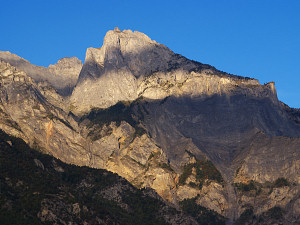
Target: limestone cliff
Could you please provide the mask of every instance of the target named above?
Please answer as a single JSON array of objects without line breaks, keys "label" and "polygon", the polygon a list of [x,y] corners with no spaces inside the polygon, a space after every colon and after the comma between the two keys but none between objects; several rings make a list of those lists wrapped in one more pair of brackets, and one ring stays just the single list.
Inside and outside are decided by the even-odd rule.
[{"label": "limestone cliff", "polygon": [[[53,81],[54,86],[58,89],[60,89],[62,94],[67,95],[71,94],[73,89],[75,86],[78,79],[78,77],[83,65],[81,61],[78,58],[74,57],[67,57],[61,59],[54,65],[49,65],[48,70],[52,73],[54,77],[57,77],[57,80]],[[61,85],[58,88],[57,85]]]},{"label": "limestone cliff", "polygon": [[[214,67],[190,60],[173,52],[165,46],[152,40],[144,34],[136,31],[127,30],[121,31],[117,29],[106,33],[102,48],[89,48],[86,53],[86,57],[84,65],[71,98],[71,102],[75,106],[74,111],[80,114],[87,112],[94,107],[106,108],[115,104],[119,101],[131,101],[141,96],[157,99],[161,99],[171,94],[183,95],[188,94],[196,95],[200,93],[211,94],[220,93],[231,80],[237,79],[237,77],[228,75],[217,70]],[[238,82],[250,84],[258,84],[258,80],[241,78]],[[209,74],[218,75],[218,79],[207,75]],[[187,82],[183,89],[178,88],[185,82]],[[174,88],[168,90],[174,83],[176,84]],[[190,73],[194,71],[197,73]]]},{"label": "limestone cliff", "polygon": [[0,60],[7,62],[11,65],[22,71],[26,72],[28,76],[30,76],[36,83],[45,82],[54,87],[60,94],[65,95],[69,95],[72,91],[82,67],[82,62],[78,59],[76,57],[66,58],[59,60],[57,64],[48,66],[49,68],[33,65],[28,61],[18,56],[7,51],[6,52],[0,51]]},{"label": "limestone cliff", "polygon": [[[3,130],[13,135],[17,134],[16,136],[21,137],[32,146],[38,146],[42,151],[51,153],[53,155],[59,158],[64,158],[64,161],[75,164],[77,158],[84,158],[79,155],[88,155],[88,154],[83,146],[85,142],[76,130],[78,126],[76,122],[65,112],[57,106],[51,104],[49,100],[42,94],[44,90],[40,90],[40,86],[36,85],[26,73],[18,70],[7,63],[0,61],[1,72],[0,77],[1,90],[0,94],[1,108],[1,113],[5,115],[4,123],[1,124]],[[52,102],[59,102],[52,99]]]}]

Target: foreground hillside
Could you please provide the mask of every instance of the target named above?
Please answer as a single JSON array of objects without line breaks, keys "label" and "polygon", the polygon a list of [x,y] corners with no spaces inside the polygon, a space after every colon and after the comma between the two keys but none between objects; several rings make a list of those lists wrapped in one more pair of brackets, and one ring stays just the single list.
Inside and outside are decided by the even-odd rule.
[{"label": "foreground hillside", "polygon": [[224,219],[216,214],[202,207],[199,211],[202,215],[194,214],[195,219],[183,213],[178,209],[168,206],[164,202],[156,193],[151,190],[139,190],[134,187],[124,179],[113,173],[103,170],[68,165],[50,156],[42,154],[32,149],[20,139],[12,137],[0,130],[0,168],[1,172],[0,177],[1,186],[0,199],[0,218],[1,224],[105,224],[197,224],[196,219],[203,224],[224,224]]}]

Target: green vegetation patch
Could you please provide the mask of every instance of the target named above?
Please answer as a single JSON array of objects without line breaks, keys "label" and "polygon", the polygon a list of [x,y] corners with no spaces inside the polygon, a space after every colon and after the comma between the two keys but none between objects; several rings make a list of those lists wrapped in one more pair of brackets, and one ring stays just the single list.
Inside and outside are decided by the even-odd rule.
[{"label": "green vegetation patch", "polygon": [[235,222],[234,225],[239,225],[250,224],[255,217],[254,215],[253,208],[251,207],[247,209],[246,209]]},{"label": "green vegetation patch", "polygon": [[259,195],[260,194],[262,189],[261,189],[263,185],[259,183],[252,180],[250,180],[250,182],[246,184],[247,183],[234,183],[234,185],[237,189],[238,191],[242,192],[246,192],[255,191],[256,195]]},{"label": "green vegetation patch", "polygon": [[276,179],[273,185],[273,188],[278,188],[286,186],[290,186],[290,184],[288,180],[282,177],[277,179]]},{"label": "green vegetation patch", "polygon": [[163,207],[164,205],[162,202],[149,196],[145,195],[141,192],[136,192],[134,193],[130,191],[125,191],[124,195],[122,197],[123,202],[131,207],[131,211],[130,215],[135,218],[132,224],[155,224],[159,225],[166,224],[166,223],[162,218],[157,216],[160,214],[159,209]]},{"label": "green vegetation patch", "polygon": [[196,171],[196,179],[199,183],[199,188],[201,189],[204,182],[206,180],[214,181],[221,184],[224,182],[220,172],[218,171],[211,161],[207,160],[197,160],[196,163],[192,163],[188,164],[185,165],[183,171],[179,178],[179,184],[183,186],[186,182],[187,178],[191,175],[194,167]]},{"label": "green vegetation patch", "polygon": [[179,180],[179,184],[184,185],[187,179],[192,173],[192,169],[193,169],[195,165],[194,163],[192,164],[187,164],[184,166],[183,173],[180,175]]},{"label": "green vegetation patch", "polygon": [[262,189],[263,188],[268,188],[269,190],[269,194],[272,193],[272,192],[274,188],[279,188],[287,186],[290,186],[290,182],[286,179],[282,177],[280,178],[279,178],[272,183],[270,182],[260,183],[253,180],[249,180],[251,181],[248,183],[234,183],[235,188],[236,187],[238,191],[242,192],[246,192],[255,191],[258,196],[261,193]]},{"label": "green vegetation patch", "polygon": [[285,212],[280,207],[276,206],[274,207],[273,207],[268,210],[260,215],[258,219],[258,224],[285,224],[283,223],[284,219],[284,214]]},{"label": "green vegetation patch", "polygon": [[286,186],[290,186],[291,184],[288,180],[282,177],[281,177],[277,179],[272,183],[269,183],[271,182],[266,183],[266,185],[270,190],[269,189],[269,194],[271,194],[272,193],[274,188],[281,188]]},{"label": "green vegetation patch", "polygon": [[[87,119],[91,122],[86,126],[91,129],[94,125],[98,125],[101,129],[104,125],[108,126],[112,122],[116,122],[116,126],[120,126],[121,122],[125,121],[133,127],[135,128],[135,132],[133,136],[133,140],[137,137],[139,137],[146,133],[147,133],[145,129],[140,126],[138,120],[143,118],[143,112],[145,111],[143,107],[140,103],[141,99],[137,99],[131,103],[127,102],[120,102],[106,109],[100,109],[98,108],[92,109],[90,113],[82,117],[81,120]],[[95,129],[89,132],[89,136],[92,136],[92,140],[96,140],[101,137],[95,133],[98,132],[98,129]],[[138,119],[134,119],[133,115],[137,115],[133,112],[136,111],[139,116]]]},{"label": "green vegetation patch", "polygon": [[234,184],[237,189],[238,190],[243,192],[247,192],[253,190],[257,190],[257,186],[255,181],[251,180],[250,182],[246,184],[247,183],[236,183]]},{"label": "green vegetation patch", "polygon": [[283,218],[283,211],[280,207],[276,206],[274,207],[269,209],[266,213],[267,216],[273,219],[279,220],[279,219]]},{"label": "green vegetation patch", "polygon": [[197,222],[201,225],[223,225],[227,224],[224,222],[226,222],[225,218],[216,212],[212,210],[210,210],[204,207],[199,205],[195,202],[197,197],[190,199],[184,199],[183,201],[179,202],[179,204],[183,211],[189,215],[195,218]]}]

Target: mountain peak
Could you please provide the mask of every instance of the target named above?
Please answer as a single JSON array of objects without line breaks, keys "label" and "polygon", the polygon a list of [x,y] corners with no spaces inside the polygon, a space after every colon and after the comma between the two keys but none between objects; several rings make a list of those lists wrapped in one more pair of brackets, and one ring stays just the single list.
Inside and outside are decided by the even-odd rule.
[{"label": "mountain peak", "polygon": [[81,60],[80,60],[76,57],[65,57],[60,59],[59,59],[56,64],[52,65],[49,65],[48,69],[52,72],[56,70],[60,70],[73,69],[75,68],[78,71],[72,76],[76,76],[76,80],[78,77],[78,75],[83,65]]},{"label": "mountain peak", "polygon": [[[65,57],[60,59],[59,59],[57,63],[54,65],[68,65],[77,64],[81,64],[82,66],[82,61],[80,60],[76,57]],[[51,66],[50,64],[49,68]]]},{"label": "mountain peak", "polygon": [[[174,65],[179,68],[188,70],[199,66],[198,64],[181,56],[176,54],[164,45],[152,40],[146,35],[137,31],[125,30],[121,31],[117,28],[114,29],[107,32],[104,38],[103,44],[101,48],[87,48],[86,57],[85,61],[86,67],[89,66],[89,72],[82,71],[79,77],[78,83],[80,83],[84,80],[89,79],[96,79],[103,75],[114,70],[125,70],[130,73],[135,77],[138,78],[146,74],[146,76],[158,71],[165,72],[174,69]],[[97,67],[90,65],[98,65]]]},{"label": "mountain peak", "polygon": [[152,99],[162,99],[168,96],[175,95],[206,95],[226,93],[231,87],[232,80],[239,80],[238,83],[260,84],[257,80],[230,75],[220,71],[211,66],[185,58],[185,57],[175,53],[164,45],[152,40],[146,35],[140,32],[115,28],[107,32],[101,48],[89,48],[87,49],[85,62],[81,71],[75,88],[72,94],[71,100],[80,112],[87,111],[94,107],[106,108],[115,104],[119,101],[131,101],[141,96]]},{"label": "mountain peak", "polygon": [[15,67],[19,70],[23,71],[37,83],[42,82],[46,82],[56,89],[60,94],[64,95],[68,95],[72,90],[77,80],[82,67],[82,62],[78,58],[74,57],[60,59],[55,65],[49,65],[49,67],[44,67],[31,64],[30,62],[15,54],[8,52],[0,51],[0,60],[6,62]]},{"label": "mountain peak", "polygon": [[117,28],[114,29],[107,32],[101,48],[88,48],[86,53],[85,64],[79,77],[78,84],[87,79],[97,79],[105,74],[109,74],[113,71],[119,70],[126,71],[127,74],[130,74],[137,78],[143,75],[148,75],[156,71],[167,71],[169,67],[169,63],[175,54],[169,49],[167,47],[152,40],[146,35],[137,31],[125,30],[121,31]]},{"label": "mountain peak", "polygon": [[153,44],[157,44],[157,42],[153,40],[152,40],[146,35],[145,34],[138,31],[126,30],[121,31],[117,26],[114,30],[111,30],[107,32],[105,37],[103,46],[112,45],[119,45],[123,47],[127,46],[128,47],[135,47],[130,45],[136,42],[137,46],[134,46],[138,48],[139,48],[146,45]]}]

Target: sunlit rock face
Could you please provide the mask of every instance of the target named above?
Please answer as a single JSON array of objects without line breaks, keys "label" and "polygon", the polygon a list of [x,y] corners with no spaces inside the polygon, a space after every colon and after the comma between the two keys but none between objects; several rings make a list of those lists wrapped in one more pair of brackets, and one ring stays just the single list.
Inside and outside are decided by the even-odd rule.
[{"label": "sunlit rock face", "polygon": [[42,82],[46,82],[53,87],[62,95],[70,95],[75,85],[82,67],[82,63],[79,59],[75,57],[67,58],[60,59],[55,65],[50,65],[49,68],[40,66],[33,65],[28,61],[18,56],[7,51],[6,52],[0,51],[0,59],[6,62],[20,70],[26,72],[27,75],[31,77],[34,81],[38,83]]},{"label": "sunlit rock face", "polygon": [[[102,48],[88,48],[84,65],[79,77],[76,87],[73,92],[71,99],[72,104],[76,107],[77,113],[89,111],[93,107],[106,108],[120,101],[131,101],[143,94],[141,89],[144,84],[145,78],[157,72],[165,74],[173,70],[180,70],[179,77],[182,70],[187,71],[194,69],[200,68],[202,64],[187,59],[173,52],[165,46],[152,40],[144,34],[136,31],[127,30],[121,31],[117,29],[112,31],[108,31],[104,39]],[[148,93],[148,95],[156,95],[156,97],[163,97],[158,94]],[[214,68],[206,65],[207,68],[214,69]]]},{"label": "sunlit rock face", "polygon": [[53,76],[58,78],[55,82],[54,80],[55,86],[59,86],[58,90],[59,89],[60,89],[62,94],[65,95],[69,95],[73,92],[72,91],[75,86],[78,79],[78,77],[83,65],[81,61],[78,58],[74,57],[67,57],[59,60],[56,64],[52,65],[49,65],[49,70],[53,75]]},{"label": "sunlit rock face", "polygon": [[25,72],[17,69],[6,62],[0,61],[0,99],[1,105],[0,112],[1,116],[0,128],[12,135],[20,137],[32,146],[61,159],[66,162],[75,164],[78,159],[83,162],[79,164],[86,164],[89,160],[89,156],[84,146],[85,142],[84,138],[79,134],[77,123],[60,107],[62,105],[62,99],[57,98],[57,94],[36,84]]}]

